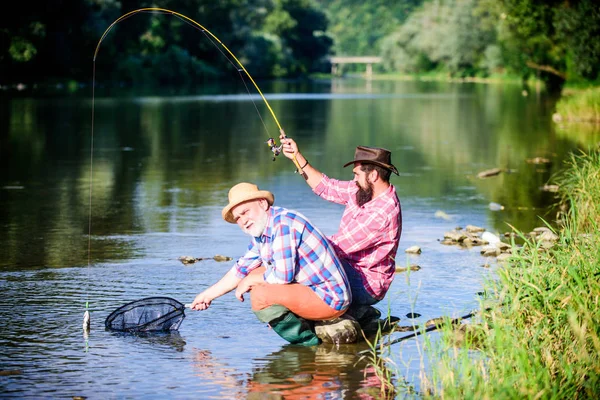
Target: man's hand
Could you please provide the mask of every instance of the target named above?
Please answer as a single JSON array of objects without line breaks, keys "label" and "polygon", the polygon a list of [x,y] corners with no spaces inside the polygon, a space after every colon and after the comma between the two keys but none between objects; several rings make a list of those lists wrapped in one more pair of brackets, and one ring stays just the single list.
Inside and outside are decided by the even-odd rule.
[{"label": "man's hand", "polygon": [[243,295],[251,289],[252,285],[249,281],[248,279],[243,279],[238,285],[236,290],[235,293],[236,298],[242,302],[244,301],[244,299]]},{"label": "man's hand", "polygon": [[194,300],[191,304],[190,308],[194,310],[206,310],[210,305],[212,301],[210,297],[206,295],[206,292],[201,292],[203,293],[198,294]]},{"label": "man's hand", "polygon": [[[299,151],[298,146],[294,140],[282,134],[280,136],[280,140],[283,146],[282,148],[283,152],[284,155],[288,158],[293,160],[295,154],[298,159]],[[303,158],[302,156],[302,160],[305,161]]]}]

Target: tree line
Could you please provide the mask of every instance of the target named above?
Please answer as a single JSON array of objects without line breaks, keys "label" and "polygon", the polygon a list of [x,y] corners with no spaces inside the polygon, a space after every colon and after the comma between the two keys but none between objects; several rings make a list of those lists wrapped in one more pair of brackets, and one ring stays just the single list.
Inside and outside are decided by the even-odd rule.
[{"label": "tree line", "polygon": [[[456,77],[486,77],[499,74],[517,75],[525,79],[534,76],[546,82],[549,88],[559,88],[566,82],[596,83],[600,80],[600,3],[594,0],[294,0],[201,0],[152,2],[125,0],[40,0],[14,3],[15,10],[0,16],[0,83],[23,82],[29,83],[62,80],[86,81],[90,79],[93,54],[99,39],[113,21],[132,10],[154,6],[173,10],[202,24],[220,39],[255,77],[296,77],[329,70],[327,55],[379,55],[384,57],[380,72],[421,73],[443,73]],[[139,13],[114,26],[102,43],[94,66],[103,73],[97,79],[124,84],[133,84],[151,81],[173,85],[200,82],[223,75],[231,65],[208,35],[180,18],[159,13]]]}]

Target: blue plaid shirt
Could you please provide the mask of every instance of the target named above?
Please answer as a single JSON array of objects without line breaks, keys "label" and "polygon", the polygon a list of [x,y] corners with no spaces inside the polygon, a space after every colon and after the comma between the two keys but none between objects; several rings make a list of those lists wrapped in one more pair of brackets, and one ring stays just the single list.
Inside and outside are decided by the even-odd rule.
[{"label": "blue plaid shirt", "polygon": [[327,305],[336,310],[344,310],[350,305],[351,295],[347,278],[341,263],[328,239],[300,213],[280,207],[270,207],[267,212],[268,218],[264,232],[261,236],[252,238],[246,254],[238,260],[234,266],[237,278],[243,278],[250,272],[262,265],[266,268],[264,278],[267,283],[278,284],[298,283],[310,287]]}]

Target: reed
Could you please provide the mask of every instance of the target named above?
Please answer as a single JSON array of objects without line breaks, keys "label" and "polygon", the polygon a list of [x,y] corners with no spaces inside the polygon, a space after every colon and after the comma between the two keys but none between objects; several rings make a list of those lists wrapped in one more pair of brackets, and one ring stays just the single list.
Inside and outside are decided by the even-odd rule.
[{"label": "reed", "polygon": [[[428,378],[431,382],[428,392],[422,393],[423,397],[447,398],[508,399],[535,399],[596,398],[600,388],[600,259],[599,233],[600,211],[598,204],[600,197],[600,153],[573,155],[567,168],[557,180],[561,186],[562,199],[570,205],[559,234],[560,240],[549,250],[539,243],[524,237],[525,244],[506,266],[498,270],[497,279],[486,283],[486,293],[493,293],[491,301],[496,303],[470,326],[475,335],[467,335],[460,344],[456,343],[456,329],[449,327],[443,328],[441,341],[428,352],[434,366]],[[482,309],[489,307],[490,303],[482,305]]]}]

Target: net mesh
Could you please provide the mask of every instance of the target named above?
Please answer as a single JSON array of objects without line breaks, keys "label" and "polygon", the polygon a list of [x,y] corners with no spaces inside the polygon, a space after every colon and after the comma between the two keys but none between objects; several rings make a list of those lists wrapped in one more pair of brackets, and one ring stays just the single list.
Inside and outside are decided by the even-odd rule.
[{"label": "net mesh", "polygon": [[177,331],[185,316],[184,310],[185,305],[171,298],[165,297],[149,297],[132,302],[125,305],[112,312],[105,320],[105,325],[107,329],[125,332]]}]

